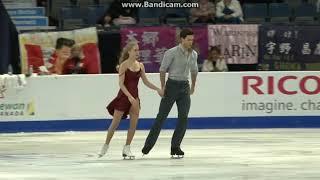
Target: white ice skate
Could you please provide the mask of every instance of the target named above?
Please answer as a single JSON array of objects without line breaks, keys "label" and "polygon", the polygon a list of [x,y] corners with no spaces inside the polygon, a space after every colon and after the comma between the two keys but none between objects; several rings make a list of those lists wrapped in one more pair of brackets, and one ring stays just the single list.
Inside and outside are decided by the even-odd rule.
[{"label": "white ice skate", "polygon": [[132,154],[130,149],[130,145],[125,145],[123,149],[123,150],[122,154],[124,159],[128,159],[131,160],[135,159],[135,156]]},{"label": "white ice skate", "polygon": [[104,144],[99,155],[97,156],[100,158],[104,156],[107,152],[109,148],[109,145],[108,144]]}]

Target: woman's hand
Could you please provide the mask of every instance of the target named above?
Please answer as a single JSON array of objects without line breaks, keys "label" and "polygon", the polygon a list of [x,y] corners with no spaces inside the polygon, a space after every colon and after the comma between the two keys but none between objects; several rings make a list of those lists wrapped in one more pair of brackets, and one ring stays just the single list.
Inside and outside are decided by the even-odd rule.
[{"label": "woman's hand", "polygon": [[140,103],[139,105],[139,100],[134,98],[134,97],[131,96],[128,98],[132,106],[133,111],[134,110],[138,110],[137,111],[139,110]]},{"label": "woman's hand", "polygon": [[164,89],[162,89],[158,88],[157,91],[159,95],[159,96],[163,97],[164,95]]},{"label": "woman's hand", "polygon": [[133,97],[131,96],[129,97],[128,98],[129,102],[133,105],[137,102],[134,102],[137,100]]}]

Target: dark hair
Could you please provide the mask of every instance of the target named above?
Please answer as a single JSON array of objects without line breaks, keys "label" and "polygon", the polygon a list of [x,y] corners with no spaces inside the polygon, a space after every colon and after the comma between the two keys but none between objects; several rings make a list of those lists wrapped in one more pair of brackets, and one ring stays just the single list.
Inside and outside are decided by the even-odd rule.
[{"label": "dark hair", "polygon": [[220,54],[221,54],[221,50],[220,46],[211,46],[210,51],[211,52],[212,51],[216,51]]},{"label": "dark hair", "polygon": [[75,43],[75,41],[71,39],[63,38],[58,38],[56,42],[56,47],[54,48],[59,49],[60,49],[64,46],[66,46],[71,48]]},{"label": "dark hair", "polygon": [[220,46],[211,46],[210,51],[210,52],[215,51],[219,53],[220,55],[221,53],[221,51]]},{"label": "dark hair", "polygon": [[209,51],[207,59],[209,60],[213,60],[212,52],[214,51],[219,52],[217,53],[221,55],[221,51],[220,46],[211,46]]},{"label": "dark hair", "polygon": [[193,35],[194,34],[192,30],[189,28],[185,28],[181,30],[180,34],[180,38],[184,38],[183,39],[187,37],[189,35]]}]

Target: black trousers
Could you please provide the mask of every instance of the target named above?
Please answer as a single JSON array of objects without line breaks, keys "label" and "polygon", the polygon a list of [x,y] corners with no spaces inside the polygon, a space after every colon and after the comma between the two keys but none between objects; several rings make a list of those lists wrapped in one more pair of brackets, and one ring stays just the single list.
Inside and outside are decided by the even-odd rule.
[{"label": "black trousers", "polygon": [[172,108],[173,105],[176,101],[178,112],[178,120],[171,142],[171,148],[179,147],[182,141],[186,131],[187,125],[188,116],[191,102],[190,97],[190,86],[188,81],[178,81],[169,79],[166,83],[165,92],[164,96],[161,100],[159,111],[151,129],[149,133],[145,143],[145,147],[149,147],[152,148],[155,144],[160,133],[163,124]]}]

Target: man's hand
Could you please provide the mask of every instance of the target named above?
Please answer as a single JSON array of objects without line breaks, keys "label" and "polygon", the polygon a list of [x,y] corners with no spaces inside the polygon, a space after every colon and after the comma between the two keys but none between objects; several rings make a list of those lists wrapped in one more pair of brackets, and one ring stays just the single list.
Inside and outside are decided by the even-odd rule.
[{"label": "man's hand", "polygon": [[159,95],[159,96],[163,97],[164,95],[164,89],[158,89],[157,91]]},{"label": "man's hand", "polygon": [[192,86],[190,89],[190,95],[194,95],[193,94],[195,90],[194,86],[193,88]]}]

